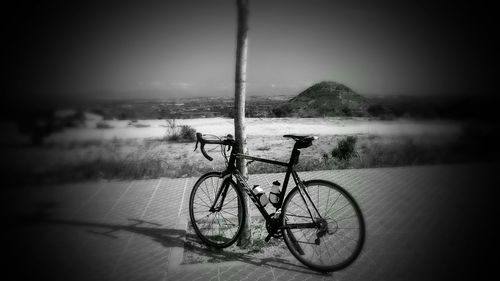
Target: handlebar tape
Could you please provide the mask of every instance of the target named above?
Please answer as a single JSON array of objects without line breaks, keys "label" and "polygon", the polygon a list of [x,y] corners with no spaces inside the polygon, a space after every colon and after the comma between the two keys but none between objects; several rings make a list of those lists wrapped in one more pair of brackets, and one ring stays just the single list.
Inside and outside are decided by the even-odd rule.
[{"label": "handlebar tape", "polygon": [[199,141],[200,145],[200,149],[204,157],[210,161],[214,160],[213,159],[213,158],[209,156],[206,152],[204,148],[205,142],[205,140],[203,138],[201,133],[196,133],[197,140],[195,148],[196,151],[196,149]]}]

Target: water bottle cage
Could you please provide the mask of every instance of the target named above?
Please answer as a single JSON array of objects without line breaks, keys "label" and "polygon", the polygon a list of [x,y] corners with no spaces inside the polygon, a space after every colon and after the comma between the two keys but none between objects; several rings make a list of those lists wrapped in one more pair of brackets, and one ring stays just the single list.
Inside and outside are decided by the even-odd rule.
[{"label": "water bottle cage", "polygon": [[[270,191],[272,192],[269,192],[269,201],[274,207],[278,207],[280,193],[274,192]],[[273,194],[276,197],[274,198],[273,199]],[[276,200],[276,202],[274,202],[272,201]]]}]

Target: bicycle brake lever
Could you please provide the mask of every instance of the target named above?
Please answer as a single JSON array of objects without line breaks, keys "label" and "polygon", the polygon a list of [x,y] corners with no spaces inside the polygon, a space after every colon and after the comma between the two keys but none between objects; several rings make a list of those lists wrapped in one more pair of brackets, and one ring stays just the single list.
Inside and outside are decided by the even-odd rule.
[{"label": "bicycle brake lever", "polygon": [[196,151],[198,146],[199,141],[197,140],[196,142],[194,151]]}]

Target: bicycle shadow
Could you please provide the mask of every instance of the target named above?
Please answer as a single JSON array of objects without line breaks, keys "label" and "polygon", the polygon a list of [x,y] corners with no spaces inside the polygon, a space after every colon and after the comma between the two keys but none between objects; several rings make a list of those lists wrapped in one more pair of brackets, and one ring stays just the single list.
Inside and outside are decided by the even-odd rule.
[{"label": "bicycle shadow", "polygon": [[[241,250],[241,252],[234,252],[224,249],[220,249],[204,246],[196,235],[192,233],[188,233],[186,236],[186,242],[184,248],[185,254],[195,256],[195,261],[185,261],[186,264],[194,263],[195,264],[204,264],[209,263],[214,264],[226,262],[239,262],[256,266],[268,266],[273,268],[307,274],[312,274],[320,276],[330,276],[330,274],[323,274],[309,269],[301,264],[294,263],[287,259],[278,257],[263,257],[255,256],[252,250]],[[200,259],[196,262],[196,257]]]},{"label": "bicycle shadow", "polygon": [[[239,262],[257,266],[268,266],[277,269],[292,271],[299,273],[310,274],[321,276],[329,276],[332,274],[325,274],[313,271],[303,265],[290,262],[289,260],[277,257],[256,257],[250,252],[243,252],[239,253],[224,251],[224,249],[217,249],[204,246],[194,233],[190,233],[186,230],[165,228],[159,223],[133,218],[128,218],[129,224],[120,224],[52,218],[49,209],[58,204],[52,203],[39,204],[39,209],[33,213],[17,219],[17,225],[55,225],[88,228],[87,232],[93,235],[99,235],[109,239],[120,239],[117,233],[121,231],[129,232],[148,237],[164,247],[180,247],[184,248],[184,254],[189,251],[203,258],[204,263]],[[182,265],[194,264],[188,261],[180,264]],[[96,231],[96,229],[102,229],[102,231]]]}]

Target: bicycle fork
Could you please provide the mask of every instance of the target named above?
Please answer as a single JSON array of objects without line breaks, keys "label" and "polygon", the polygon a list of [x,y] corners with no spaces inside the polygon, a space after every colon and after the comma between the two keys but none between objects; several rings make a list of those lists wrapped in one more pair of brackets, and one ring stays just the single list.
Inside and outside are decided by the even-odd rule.
[{"label": "bicycle fork", "polygon": [[[226,184],[225,178],[217,192],[211,207],[210,207],[209,211],[213,213],[214,212],[218,212],[221,210],[229,188],[229,184],[227,182]],[[219,199],[220,197],[220,201]]]}]

